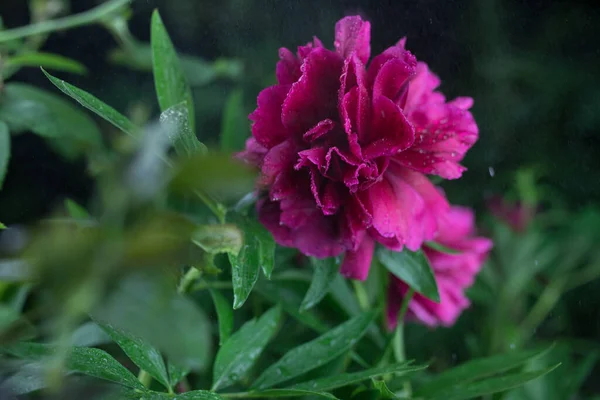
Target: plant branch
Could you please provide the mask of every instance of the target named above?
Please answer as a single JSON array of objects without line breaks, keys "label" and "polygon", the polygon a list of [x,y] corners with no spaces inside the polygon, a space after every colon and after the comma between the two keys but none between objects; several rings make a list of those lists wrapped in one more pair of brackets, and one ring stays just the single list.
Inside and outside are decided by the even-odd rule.
[{"label": "plant branch", "polygon": [[110,14],[119,10],[128,4],[131,0],[112,0],[90,10],[71,16],[42,22],[0,32],[0,43],[14,40],[36,35],[39,35],[61,30],[69,29],[93,23],[105,17]]}]

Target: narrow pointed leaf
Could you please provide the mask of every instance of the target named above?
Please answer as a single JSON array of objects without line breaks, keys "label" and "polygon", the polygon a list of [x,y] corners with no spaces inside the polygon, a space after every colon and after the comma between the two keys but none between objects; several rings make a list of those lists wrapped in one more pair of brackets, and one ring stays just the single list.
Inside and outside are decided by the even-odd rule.
[{"label": "narrow pointed leaf", "polygon": [[[78,347],[71,348],[66,361],[66,366],[67,370],[91,376],[110,381],[132,388],[144,389],[144,387],[135,376],[105,351],[96,348]],[[57,349],[55,346],[33,343],[22,342],[3,350],[19,358],[38,361],[43,360],[56,354]]]},{"label": "narrow pointed leaf", "polygon": [[380,262],[394,275],[406,283],[417,292],[434,301],[439,302],[440,299],[435,277],[427,259],[422,251],[412,252],[406,249],[400,252],[390,250],[380,246],[377,251],[377,256]]},{"label": "narrow pointed leaf", "polygon": [[249,125],[247,115],[243,109],[243,99],[242,92],[238,90],[232,93],[227,100],[223,113],[222,123],[221,138],[220,136],[221,149],[229,152],[242,150],[246,139],[249,135]]},{"label": "narrow pointed leaf", "polygon": [[188,368],[184,368],[176,365],[169,362],[168,365],[169,382],[171,386],[171,387],[175,387],[184,377],[188,375],[190,371]]},{"label": "narrow pointed leaf", "polygon": [[119,397],[110,397],[110,399],[121,400],[224,400],[224,398],[217,394],[209,391],[197,390],[187,392],[175,395],[168,393],[152,391],[147,389],[142,390],[128,390],[117,394]]},{"label": "narrow pointed leaf", "polygon": [[174,288],[164,280],[151,276],[136,274],[121,280],[104,302],[98,305],[92,313],[93,318],[128,332],[146,341],[157,348],[174,364],[185,368],[197,370],[205,368],[210,360],[212,347],[209,323],[206,316],[196,304],[188,298],[175,293]]},{"label": "narrow pointed leaf", "polygon": [[384,380],[373,380],[372,382],[375,389],[380,392],[381,398],[382,399],[399,399],[387,386]]},{"label": "narrow pointed leaf", "polygon": [[244,377],[259,357],[267,344],[275,333],[277,329],[281,315],[281,311],[278,306],[270,310],[266,313],[258,320],[254,319],[244,324],[240,330],[233,334],[221,348],[218,352],[214,366],[213,377],[213,385],[212,390],[216,390],[230,386]]},{"label": "narrow pointed leaf", "polygon": [[251,392],[247,393],[244,397],[249,398],[275,398],[298,397],[314,396],[318,397],[332,399],[339,399],[333,395],[329,393],[310,390],[286,389],[267,389],[269,390]]},{"label": "narrow pointed leaf", "polygon": [[197,139],[194,132],[191,128],[189,110],[186,102],[182,102],[166,109],[161,114],[159,119],[162,127],[171,141],[176,152],[180,155],[189,156],[199,152],[202,154],[206,153],[206,146]]},{"label": "narrow pointed leaf", "polygon": [[252,386],[258,389],[267,389],[298,376],[325,364],[348,351],[366,332],[370,324],[376,316],[376,312],[367,312],[352,319],[340,325],[319,337],[295,348],[286,353],[282,358],[263,372]]},{"label": "narrow pointed leaf", "polygon": [[54,94],[26,84],[14,82],[9,82],[4,86],[0,103],[0,120],[4,121],[13,133],[29,131],[48,139],[57,139],[57,143],[68,144],[79,150],[85,151],[96,150],[102,147],[102,141],[100,133],[95,123],[85,112]]},{"label": "narrow pointed leaf", "polygon": [[8,165],[10,157],[10,136],[8,126],[4,122],[0,121],[0,189],[2,189],[3,184],[5,177],[7,173]]},{"label": "narrow pointed leaf", "polygon": [[314,267],[313,277],[309,288],[302,302],[300,309],[302,311],[308,310],[318,304],[325,296],[328,293],[333,282],[337,277],[340,264],[339,259],[332,257],[324,259],[317,259],[312,256],[311,261]]},{"label": "narrow pointed leaf", "polygon": [[244,239],[246,241],[238,255],[229,254],[229,259],[232,269],[232,280],[234,296],[234,301],[233,308],[237,309],[241,308],[247,299],[258,279],[259,275],[259,261],[258,240],[254,237]]},{"label": "narrow pointed leaf", "polygon": [[151,345],[143,340],[123,330],[118,329],[108,324],[99,323],[104,330],[119,346],[131,360],[135,364],[141,369],[147,372],[166,388],[170,388],[168,375],[164,361],[159,351]]},{"label": "narrow pointed leaf", "polygon": [[481,359],[472,360],[450,369],[439,374],[437,376],[415,392],[418,396],[423,396],[442,393],[449,387],[459,384],[463,384],[490,376],[495,375],[520,366],[532,359],[536,358],[548,351],[552,347],[541,350],[532,350],[508,353]]},{"label": "narrow pointed leaf", "polygon": [[515,373],[486,379],[480,381],[461,384],[446,388],[444,391],[432,396],[426,396],[425,400],[460,400],[476,398],[486,395],[505,391],[522,385],[532,380],[540,377],[548,373],[560,366],[559,364],[543,370],[529,372]]},{"label": "narrow pointed leaf", "polygon": [[151,26],[151,41],[153,68],[154,77],[157,96],[160,107],[163,112],[174,106],[185,102],[188,112],[189,124],[191,132],[195,132],[194,113],[194,106],[191,91],[185,77],[175,49],[167,32],[158,11],[153,12]]},{"label": "narrow pointed leaf", "polygon": [[113,108],[89,93],[82,90],[66,82],[51,75],[42,68],[42,71],[51,82],[66,95],[72,98],[81,105],[112,124],[124,132],[130,135],[134,135],[137,129],[131,121]]},{"label": "narrow pointed leaf", "polygon": [[218,318],[219,330],[219,344],[223,345],[229,338],[233,328],[233,314],[232,309],[229,303],[221,293],[217,290],[211,289],[210,292],[217,314]]},{"label": "narrow pointed leaf", "polygon": [[408,363],[400,363],[392,365],[374,368],[352,373],[346,373],[305,382],[300,383],[292,386],[291,389],[297,389],[321,391],[328,391],[349,385],[355,384],[365,380],[379,377],[390,374],[405,376],[424,369],[428,366],[422,365],[415,366]]}]

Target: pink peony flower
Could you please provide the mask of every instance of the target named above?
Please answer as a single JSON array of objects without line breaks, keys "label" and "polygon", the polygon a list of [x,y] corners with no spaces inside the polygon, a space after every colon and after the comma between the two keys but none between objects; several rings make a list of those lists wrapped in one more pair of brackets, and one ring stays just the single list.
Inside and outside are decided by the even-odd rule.
[{"label": "pink peony flower", "polygon": [[436,174],[448,178],[458,178],[465,169],[457,164],[477,137],[477,128],[468,109],[472,101],[461,98],[447,104],[442,95],[434,90],[440,81],[405,48],[403,40],[370,60],[370,24],[359,17],[346,17],[336,24],[334,51],[325,48],[318,38],[298,49],[296,54],[282,47],[276,70],[278,84],[264,89],[258,96],[258,107],[251,115],[252,135],[239,157],[262,169],[258,187],[264,194],[257,203],[258,218],[272,233],[279,244],[297,248],[304,254],[321,258],[345,254],[341,271],[346,277],[366,279],[376,241],[395,250],[420,248],[423,242],[434,238],[438,229],[435,214],[446,210],[450,205],[424,174]]},{"label": "pink peony flower", "polygon": [[[428,246],[423,246],[423,250],[431,265],[437,281],[440,297],[440,302],[436,303],[417,293],[413,297],[408,305],[407,318],[415,319],[431,327],[439,325],[452,326],[462,311],[469,306],[469,302],[464,294],[464,290],[472,285],[475,277],[483,265],[492,246],[492,241],[486,238],[473,236],[475,230],[473,213],[470,209],[453,206],[447,213],[440,218],[438,226],[439,230],[436,242],[446,247],[457,251],[456,254],[443,253]],[[403,299],[409,288],[406,284],[394,276],[390,276],[391,280],[388,290],[388,305],[387,312],[388,326],[392,329],[396,326],[398,313]]]}]

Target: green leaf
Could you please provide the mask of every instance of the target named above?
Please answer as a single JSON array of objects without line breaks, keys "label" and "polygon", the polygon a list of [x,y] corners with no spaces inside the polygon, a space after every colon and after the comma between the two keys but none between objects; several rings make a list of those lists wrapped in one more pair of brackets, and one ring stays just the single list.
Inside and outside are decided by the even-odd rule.
[{"label": "green leaf", "polygon": [[319,259],[312,257],[310,259],[315,269],[311,283],[311,284],[301,304],[300,311],[308,310],[318,304],[325,296],[328,293],[333,282],[337,277],[340,264],[340,260],[334,257],[330,257],[325,259]]},{"label": "green leaf", "polygon": [[254,383],[251,387],[259,389],[266,389],[296,377],[325,364],[348,351],[366,332],[370,324],[374,320],[376,313],[372,311],[358,316],[340,325],[319,337],[309,342],[299,346],[289,351],[278,361],[265,370]]},{"label": "green leaf", "polygon": [[224,398],[215,393],[201,390],[197,390],[175,395],[170,393],[158,392],[145,389],[143,390],[129,390],[124,392],[118,393],[118,397],[113,398],[116,400],[187,400],[223,400]]},{"label": "green leaf", "polygon": [[145,341],[129,333],[114,327],[109,324],[98,323],[104,330],[119,346],[131,360],[135,364],[141,369],[147,372],[166,388],[170,388],[169,379],[164,361],[158,350]]},{"label": "green leaf", "polygon": [[10,156],[10,136],[8,126],[4,122],[0,121],[0,189],[2,189],[3,183],[7,172]]},{"label": "green leaf", "polygon": [[508,374],[479,381],[455,385],[447,388],[441,393],[431,396],[426,396],[425,400],[461,400],[474,398],[494,393],[501,392],[520,386],[532,380],[540,377],[550,372],[561,364],[558,364],[549,368],[537,371]]},{"label": "green leaf", "polygon": [[81,206],[74,201],[70,199],[65,199],[64,204],[68,214],[72,218],[78,220],[86,220],[90,218],[90,216],[86,209]]},{"label": "green leaf", "polygon": [[20,132],[29,130],[43,137],[51,139],[58,139],[57,143],[63,143],[67,142],[79,151],[97,150],[102,147],[102,141],[100,133],[93,120],[81,110],[56,95],[22,83],[10,82],[5,85],[0,99],[0,120],[6,122],[12,132]]},{"label": "green leaf", "polygon": [[380,246],[377,250],[377,256],[380,262],[394,275],[403,281],[411,287],[417,292],[434,301],[439,302],[440,298],[434,274],[424,253],[420,250],[416,252],[412,252],[406,249],[400,252],[393,251]]},{"label": "green leaf", "polygon": [[56,54],[40,52],[27,52],[29,53],[17,54],[7,59],[5,65],[8,67],[42,67],[55,70],[79,74],[83,74],[87,73],[87,68],[77,61]]},{"label": "green leaf", "polygon": [[238,255],[228,253],[229,259],[232,269],[232,280],[234,296],[233,308],[237,309],[241,308],[247,299],[258,279],[259,275],[260,259],[258,250],[259,246],[258,239],[255,237],[245,238],[245,243]]},{"label": "green leaf", "polygon": [[264,226],[254,219],[247,217],[235,212],[232,212],[227,215],[227,219],[238,225],[243,230],[245,238],[253,237],[256,238],[258,245],[259,259],[259,263],[266,277],[270,279],[274,266],[275,251],[276,245],[272,235]]},{"label": "green leaf", "polygon": [[382,399],[398,399],[398,398],[387,386],[384,380],[373,380],[372,382],[375,389],[379,391],[380,394]]},{"label": "green leaf", "polygon": [[[114,382],[132,388],[143,388],[143,386],[131,372],[130,372],[109,354],[102,350],[94,348],[80,347],[71,348],[66,360],[66,367],[69,371],[83,374]],[[7,352],[19,358],[38,361],[43,360],[56,354],[57,347],[55,346],[33,343],[22,342],[4,349]]]},{"label": "green leaf", "polygon": [[0,230],[8,229],[7,228],[5,224],[4,226],[4,224],[0,222]]},{"label": "green leaf", "polygon": [[324,333],[328,330],[328,326],[313,313],[310,311],[300,312],[299,310],[302,298],[302,294],[288,287],[280,282],[261,281],[257,285],[257,291],[265,298],[274,304],[280,304],[285,311],[301,323],[309,327],[319,333]]},{"label": "green leaf", "polygon": [[449,254],[460,254],[460,251],[451,248],[434,241],[430,241],[425,243],[426,246],[432,249],[442,253]]},{"label": "green leaf", "polygon": [[241,250],[243,239],[241,231],[235,225],[204,225],[196,229],[192,235],[192,242],[205,251],[212,254],[225,253],[233,253],[237,254]]},{"label": "green leaf", "polygon": [[361,308],[353,291],[350,287],[348,281],[339,274],[337,274],[330,287],[331,296],[346,313],[350,316],[355,316],[361,313]]},{"label": "green leaf", "polygon": [[152,16],[151,29],[151,42],[153,66],[154,77],[157,96],[160,107],[163,112],[174,106],[185,102],[188,112],[189,127],[192,133],[195,133],[194,112],[194,106],[191,91],[188,85],[175,49],[161,19],[157,10],[155,10]]},{"label": "green leaf", "polygon": [[189,156],[199,152],[203,155],[207,151],[206,146],[198,140],[190,126],[189,115],[189,109],[184,101],[167,109],[160,115],[160,122],[162,127],[174,146],[176,152],[180,155]]},{"label": "green leaf", "polygon": [[513,352],[481,359],[472,360],[450,369],[441,373],[436,376],[424,386],[415,391],[415,395],[422,396],[426,396],[444,392],[448,388],[458,384],[463,384],[490,376],[495,375],[520,366],[532,359],[536,358],[550,350],[551,347],[540,351],[539,349],[519,352]]},{"label": "green leaf", "polygon": [[92,321],[88,321],[80,326],[72,333],[71,338],[71,342],[74,346],[91,347],[102,345],[109,343],[111,343],[112,340],[100,326]]},{"label": "green leaf", "polygon": [[165,277],[151,277],[139,274],[129,276],[121,280],[110,295],[92,314],[95,319],[129,332],[155,346],[174,364],[192,370],[198,370],[206,367],[211,357],[211,341],[210,324],[203,312],[189,299],[176,293]]},{"label": "green leaf", "polygon": [[51,82],[66,95],[72,98],[81,105],[112,124],[124,132],[133,136],[137,129],[131,121],[113,108],[92,95],[64,81],[52,76],[42,68],[42,71]]},{"label": "green leaf", "polygon": [[231,308],[228,302],[225,298],[219,291],[210,288],[210,293],[217,312],[218,317],[219,329],[219,345],[223,345],[228,339],[232,331],[233,327],[233,313]]},{"label": "green leaf", "polygon": [[[200,390],[196,390],[180,394],[179,393],[176,397],[177,400],[223,400],[223,398],[217,394],[212,392]],[[172,395],[164,398],[171,399],[176,399]]]},{"label": "green leaf", "polygon": [[417,371],[425,369],[428,366],[413,366],[406,362],[387,366],[374,368],[352,373],[346,373],[300,383],[292,386],[291,389],[307,389],[319,391],[328,391],[342,387],[358,383],[362,381],[390,374],[400,375],[405,376]]},{"label": "green leaf", "polygon": [[248,120],[247,115],[243,109],[243,98],[241,90],[233,91],[226,102],[222,120],[222,128],[220,140],[221,149],[229,152],[242,150],[244,147],[246,138],[248,137]]},{"label": "green leaf", "polygon": [[233,385],[245,376],[261,354],[267,344],[275,333],[277,329],[281,315],[281,310],[277,307],[273,307],[258,320],[254,319],[244,324],[240,330],[233,334],[221,348],[218,352],[214,366],[212,390],[218,390]]},{"label": "green leaf", "polygon": [[172,388],[173,387],[174,387],[190,372],[188,368],[183,368],[173,364],[169,362],[168,365],[169,382]]},{"label": "green leaf", "polygon": [[244,398],[273,398],[296,397],[314,396],[321,397],[331,399],[339,399],[333,395],[329,393],[310,390],[286,389],[268,389],[270,390],[247,392],[249,393],[244,394]]},{"label": "green leaf", "polygon": [[272,272],[274,263],[275,242],[271,234],[260,224],[256,221],[237,213],[231,213],[227,215],[227,220],[236,223],[244,233],[244,244],[238,254],[233,253],[229,253],[229,258],[232,268],[232,279],[234,294],[234,309],[240,308],[245,302],[247,298],[258,279],[259,275],[259,269],[262,267],[264,274],[269,278]]}]

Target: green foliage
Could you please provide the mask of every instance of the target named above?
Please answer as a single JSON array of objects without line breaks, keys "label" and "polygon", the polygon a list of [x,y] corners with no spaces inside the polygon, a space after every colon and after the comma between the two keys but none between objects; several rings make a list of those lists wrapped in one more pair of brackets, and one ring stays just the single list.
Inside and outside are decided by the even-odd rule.
[{"label": "green foliage", "polygon": [[10,138],[8,126],[4,122],[0,121],[0,189],[1,189],[5,179],[7,172],[10,156]]},{"label": "green foliage", "polygon": [[29,52],[27,53],[19,54],[12,57],[6,61],[5,66],[9,68],[14,67],[18,68],[23,67],[41,67],[59,71],[68,72],[78,74],[87,74],[87,68],[80,63],[74,60],[55,54],[39,52]]},{"label": "green foliage", "polygon": [[216,390],[230,386],[245,377],[245,376],[252,367],[278,328],[281,311],[279,308],[273,308],[258,319],[254,319],[246,323],[224,343],[217,354],[214,365],[212,390]]},{"label": "green foliage", "polygon": [[375,312],[367,312],[344,323],[312,341],[297,347],[289,351],[279,360],[262,373],[254,382],[253,387],[260,389],[266,389],[296,377],[325,364],[343,354],[351,348],[366,332],[369,325],[375,318]]},{"label": "green foliage", "polygon": [[76,100],[80,104],[95,113],[99,116],[112,124],[127,134],[134,135],[137,130],[133,124],[124,116],[111,107],[101,101],[92,95],[64,81],[54,77],[42,69],[47,78],[58,88],[65,94]]},{"label": "green foliage", "polygon": [[188,85],[179,61],[177,54],[157,10],[152,15],[151,32],[151,40],[153,67],[155,86],[159,105],[162,111],[165,112],[173,107],[184,103],[187,110],[187,116],[191,132],[195,133],[195,111],[191,91]]},{"label": "green foliage", "polygon": [[311,262],[314,266],[315,270],[310,286],[302,302],[300,309],[302,311],[306,311],[319,303],[328,292],[333,282],[337,277],[340,263],[338,259],[334,258],[323,259],[323,260],[311,258]]},{"label": "green foliage", "polygon": [[48,139],[69,144],[74,152],[80,152],[101,151],[103,147],[100,133],[94,122],[81,110],[56,96],[32,86],[20,83],[10,82],[5,85],[0,100],[0,119],[7,124],[11,132],[15,133],[30,131]]},{"label": "green foliage", "polygon": [[377,258],[390,272],[413,288],[417,292],[437,302],[441,301],[440,300],[439,294],[435,278],[428,261],[422,251],[412,252],[406,249],[401,252],[396,252],[380,247],[377,251]]},{"label": "green foliage", "polygon": [[[140,43],[128,32],[128,0],[113,0],[80,14],[56,18],[49,14],[33,25],[0,31],[2,88],[0,92],[0,188],[7,173],[14,135],[31,133],[41,136],[66,159],[84,158],[92,189],[84,202],[89,210],[67,198],[42,221],[0,231],[0,347],[6,378],[2,386],[15,394],[56,393],[63,386],[94,385],[96,378],[110,383],[108,398],[141,399],[318,398],[341,399],[464,399],[482,397],[509,400],[555,400],[586,396],[585,383],[600,358],[595,344],[566,341],[540,352],[534,332],[553,339],[571,331],[565,314],[567,293],[600,277],[599,214],[594,210],[581,211],[576,218],[566,218],[556,208],[541,214],[534,225],[517,234],[507,225],[493,219],[489,229],[497,250],[469,293],[473,306],[452,329],[427,330],[404,322],[390,333],[385,320],[386,286],[389,272],[435,303],[441,300],[434,274],[424,253],[378,248],[368,281],[351,284],[339,275],[341,258],[316,259],[276,245],[274,238],[258,220],[252,207],[258,196],[254,191],[255,174],[232,159],[232,153],[242,149],[249,134],[245,93],[251,94],[262,54],[254,54],[246,76],[238,59],[205,60],[199,57],[178,55],[157,10],[151,17],[151,43]],[[25,83],[8,81],[21,67],[37,66],[81,75],[88,70],[75,60],[39,51],[51,32],[100,22],[119,42],[108,58],[119,65],[152,73],[160,113],[151,122],[152,104],[137,113],[121,104],[123,114],[89,93],[42,70],[49,81],[68,97],[119,129],[106,138],[86,111],[47,91]],[[540,186],[538,169],[524,169],[515,174],[515,196],[533,210],[549,196]],[[217,140],[201,127],[204,119],[220,120],[220,136]],[[452,256],[461,252],[432,241],[426,246]],[[207,104],[219,110],[218,118],[207,114]],[[207,148],[197,137],[216,146],[220,151]],[[232,80],[221,87],[218,77]],[[102,98],[116,98],[109,90]],[[261,75],[260,84],[271,79]],[[453,366],[457,357],[465,362]]]}]

